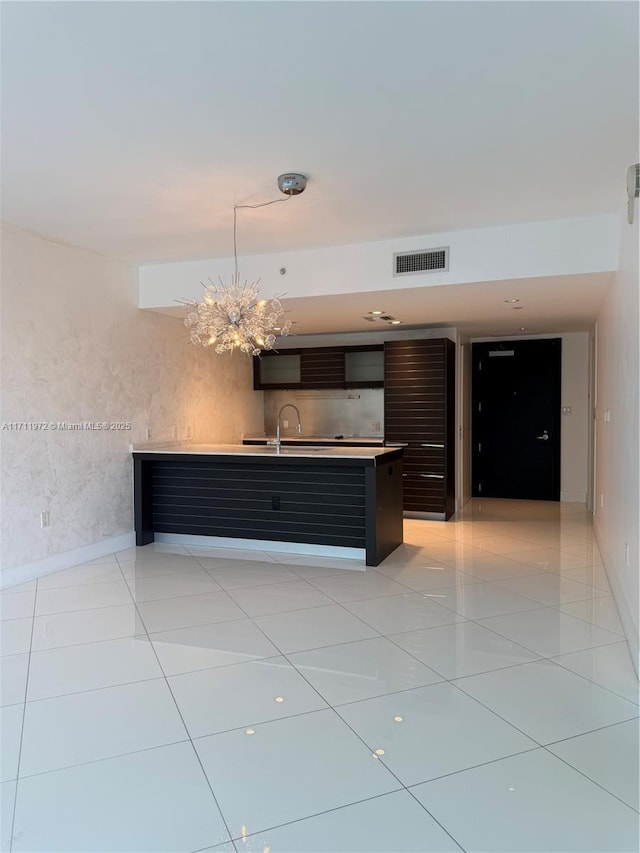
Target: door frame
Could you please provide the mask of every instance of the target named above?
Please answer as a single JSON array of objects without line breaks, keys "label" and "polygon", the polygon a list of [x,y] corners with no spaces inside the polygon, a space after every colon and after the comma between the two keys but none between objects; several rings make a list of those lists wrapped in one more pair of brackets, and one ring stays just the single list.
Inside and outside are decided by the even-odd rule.
[{"label": "door frame", "polygon": [[462,509],[471,497],[471,403],[472,343],[470,339],[460,334],[458,340],[457,372],[456,439],[456,511]]}]

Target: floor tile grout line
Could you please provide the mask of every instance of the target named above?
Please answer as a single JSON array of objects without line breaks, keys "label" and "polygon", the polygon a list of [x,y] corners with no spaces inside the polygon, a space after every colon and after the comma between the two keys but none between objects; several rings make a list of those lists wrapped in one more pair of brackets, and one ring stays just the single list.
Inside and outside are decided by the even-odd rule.
[{"label": "floor tile grout line", "polygon": [[[342,810],[357,805],[388,796],[392,794],[401,793],[403,788],[398,789],[351,802],[318,812],[278,824],[271,826],[262,828],[246,836],[234,836],[231,841],[242,841],[250,839],[265,832],[270,832],[277,829],[297,824],[310,819]],[[203,853],[211,848],[201,848],[191,853]]]},{"label": "floor tile grout line", "polygon": [[[601,594],[573,600],[551,604],[547,602],[541,602],[537,599],[519,592],[517,593],[503,586],[498,581],[486,581],[504,592],[510,592],[511,594],[520,596],[540,605],[553,609],[558,609],[562,606],[571,604],[575,604],[592,601],[611,596],[611,593],[603,590],[598,590]],[[592,587],[587,588],[595,590],[598,588]],[[573,581],[575,584],[580,582]]]},{"label": "floor tile grout line", "polygon": [[629,722],[638,721],[640,724],[640,708],[638,708],[638,714],[625,720],[621,720],[613,723],[609,723],[598,727],[594,729],[554,741],[543,744],[544,748],[550,750],[553,746],[593,734],[597,732],[605,731],[611,729]]},{"label": "floor tile grout line", "polygon": [[137,684],[145,684],[154,681],[162,680],[164,674],[160,674],[147,678],[137,679],[133,681],[126,681],[78,690],[74,690],[67,693],[56,694],[49,696],[43,696],[33,699],[27,699],[25,705],[32,705],[36,703],[49,701],[74,696],[82,695],[96,692],[104,690],[111,690],[123,687],[127,687]]},{"label": "floor tile grout line", "polygon": [[[483,628],[501,639],[511,643],[529,653],[534,655],[538,658],[544,657],[538,653],[518,642],[503,636],[481,624],[477,620],[463,617],[464,621],[452,623],[452,625],[430,626],[418,630],[435,630],[439,628],[444,628],[471,623],[478,627]],[[394,636],[402,636],[411,633],[415,631],[406,631],[385,635],[392,641]]]},{"label": "floor tile grout line", "polygon": [[407,792],[418,805],[422,807],[431,818],[449,837],[463,853],[466,853],[466,849],[462,845],[444,825],[429,809],[426,805],[419,800],[410,788],[404,788]]},{"label": "floor tile grout line", "polygon": [[[557,759],[561,761],[574,771],[578,773],[611,796],[613,797],[635,814],[640,814],[640,812],[632,807],[617,795],[607,788],[601,783],[591,777],[585,772],[579,768],[574,766],[567,760],[561,756],[557,755],[550,749],[543,747],[548,754],[552,755]],[[584,734],[592,734],[590,732]]]},{"label": "floor tile grout line", "polygon": [[[369,745],[351,726],[340,714],[337,709],[336,706],[329,702],[315,686],[309,680],[304,673],[299,670],[294,661],[290,660],[286,653],[281,652],[282,655],[289,663],[298,673],[309,685],[318,695],[323,701],[327,702],[328,706],[337,716],[369,750],[373,753],[374,747],[370,747]],[[382,761],[383,764],[389,773],[390,773],[395,777],[405,790],[408,790],[408,786],[404,785],[396,774],[389,768],[387,764]],[[441,827],[454,841],[457,845],[458,843],[450,834],[422,804],[421,802],[420,804],[427,812]],[[438,685],[444,682],[436,682]],[[274,645],[278,648],[275,642]],[[491,714],[495,712],[490,711]],[[535,743],[537,742],[530,739]],[[414,689],[420,689],[419,687]],[[309,713],[315,713],[314,711]],[[461,845],[458,845],[463,849]],[[288,653],[291,654],[296,654],[294,653]],[[365,700],[359,700],[362,701],[367,701]]]},{"label": "floor tile grout line", "polygon": [[[321,693],[298,668],[293,661],[290,660],[286,653],[283,652],[275,642],[269,638],[263,630],[266,637],[274,646],[279,651],[281,655],[288,663],[318,696],[321,700],[327,704],[327,709],[317,709],[320,711],[331,710],[336,717],[341,720],[366,747],[368,746],[365,742],[339,714],[336,709]],[[398,777],[385,765],[384,765],[388,771],[399,783],[403,788],[405,787]],[[262,631],[261,626],[257,625],[258,629]],[[318,711],[306,712],[309,713],[318,713]]]},{"label": "floor tile grout line", "polygon": [[[500,756],[496,758],[447,773],[406,786],[406,789],[411,793],[411,789],[436,782],[450,777],[459,775],[474,770],[485,767],[520,756],[543,750],[543,746],[535,745],[526,749],[517,751],[508,755]],[[485,851],[485,853],[491,853],[491,851]],[[552,853],[552,851],[546,851],[546,853]]]},{"label": "floor tile grout line", "polygon": [[145,623],[141,613],[138,611],[138,615],[145,629],[147,638],[163,677],[168,690],[173,701],[196,759],[199,765],[207,785],[226,829],[229,840],[233,837],[219,802],[194,743],[190,732],[187,726],[181,709],[177,701],[156,650],[152,643]]},{"label": "floor tile grout line", "polygon": [[[510,721],[476,697],[469,693],[461,686],[456,682],[475,676],[465,676],[450,682],[454,686],[456,686],[459,690],[505,722],[542,748],[546,748],[546,744],[539,741],[532,735],[519,728],[516,724]],[[533,661],[520,664],[517,666],[528,666],[539,663],[539,661]],[[581,732],[576,735],[570,736],[567,739],[581,735],[591,733],[592,729],[586,732]],[[635,716],[628,719],[636,719]],[[620,722],[625,722],[628,720],[621,720]],[[598,730],[597,728],[592,731]],[[552,663],[552,661],[546,661]],[[501,670],[496,670],[497,672]]]},{"label": "floor tile grout line", "polygon": [[[554,610],[554,608],[543,605],[538,608],[514,613],[500,614],[494,617],[478,617],[466,621],[473,621],[491,631],[497,635],[512,642],[518,642],[513,640],[505,634],[501,634],[494,628],[483,623],[489,619],[500,618],[503,616],[513,616],[519,614],[531,613],[535,610]],[[620,641],[616,639],[609,642],[598,645],[587,646],[583,648],[577,649],[570,652],[562,652],[558,655],[541,656],[545,658],[550,658],[556,656],[561,656],[565,654],[572,654],[581,651],[587,651],[595,649],[605,645],[611,645]],[[540,653],[529,647],[522,646],[539,655]],[[563,614],[570,618],[576,618],[567,614]],[[591,625],[591,627],[599,628],[597,626]],[[624,642],[624,637],[620,639]],[[598,629],[602,631],[607,629]],[[519,642],[518,645],[524,645]]]},{"label": "floor tile grout line", "polygon": [[184,739],[131,750],[76,763],[52,768],[34,773],[31,773],[19,776],[17,781],[19,781],[47,776],[56,773],[97,764],[107,761],[112,761],[129,756],[135,755],[185,743],[189,743],[189,738],[185,737]]},{"label": "floor tile grout line", "polygon": [[[378,633],[378,636],[388,639],[401,649],[419,662],[439,675],[442,675],[438,671],[421,661],[393,640],[393,637],[401,634],[410,633],[420,630],[429,630],[441,627],[449,627],[452,625],[457,625],[464,624],[464,622],[472,622],[496,634],[500,638],[513,643],[519,646],[532,654],[536,655],[538,660],[550,660],[555,663],[558,663],[552,659],[555,656],[549,656],[541,655],[533,650],[526,647],[509,638],[498,633],[492,629],[486,626],[481,624],[475,620],[469,619],[462,617],[465,621],[451,623],[449,625],[433,626],[426,626],[406,632],[396,632],[387,635]],[[99,640],[93,640],[79,643],[75,643],[65,646],[54,647],[49,649],[41,649],[35,650],[35,653],[54,651],[61,648],[72,648],[81,645],[89,645],[95,643],[101,643],[113,641],[120,639],[129,639],[142,638],[141,634],[135,635],[126,635],[122,637],[110,638]],[[210,623],[206,623],[203,625],[187,626],[171,629],[167,629],[167,633],[172,631],[187,630],[191,628],[228,624],[233,621],[245,621],[245,619],[234,619],[232,620],[225,620],[222,622]],[[330,648],[336,645],[344,645],[349,643],[362,642],[365,640],[352,640],[345,643],[333,643],[329,645],[316,647],[309,649],[298,650],[302,652],[318,650],[325,648]],[[204,671],[210,669],[215,669],[237,664],[233,663],[231,664],[224,664],[219,667],[202,667],[196,670],[189,670],[182,673],[174,673],[175,676],[190,673],[188,672]],[[500,667],[484,671],[481,673],[473,673],[473,675],[484,674],[495,671],[510,668],[514,666],[522,665],[523,661],[519,663],[510,665],[506,667]],[[273,642],[262,630],[255,622],[253,617],[247,615],[246,618],[250,621],[264,634],[265,638],[275,646]],[[282,613],[295,612],[300,612],[296,610],[291,611],[283,611],[273,614],[262,614],[254,618],[260,618],[263,616],[276,616]],[[272,655],[254,657],[253,660],[264,660],[274,656]],[[593,682],[585,676],[579,676],[592,683],[607,690],[609,689],[597,684],[597,682]],[[334,606],[332,605],[319,605],[309,608],[299,608],[302,609],[316,609],[316,607],[329,606]],[[50,697],[42,697],[37,700],[29,700],[32,701],[39,701],[50,698],[56,698],[56,696]],[[594,648],[599,648],[603,646],[597,646],[595,647],[589,647],[580,651],[588,651]],[[73,691],[72,694],[56,694],[59,695],[72,695],[73,693],[90,692],[88,691]],[[619,641],[615,640],[605,645],[616,645]],[[543,604],[539,609],[553,609],[555,608],[550,608]],[[154,636],[158,633],[165,633],[164,629],[163,631],[151,632]],[[139,681],[145,681],[152,680],[154,679],[139,679]],[[455,678],[462,678],[468,676],[455,676]],[[621,695],[614,692],[616,691],[608,691],[614,693],[615,696]],[[441,677],[445,680],[455,680],[453,679],[448,679],[443,676]],[[286,654],[295,654],[299,652],[290,652]],[[90,690],[99,689],[103,689],[101,688],[90,688]],[[449,612],[453,612],[449,608],[445,608]],[[623,642],[624,638],[620,637],[620,641]],[[123,682],[123,684],[127,683],[136,683],[134,682]],[[152,643],[156,640],[150,638]],[[354,616],[351,612],[347,610],[347,612]],[[367,626],[375,630],[377,630],[371,626]],[[118,685],[106,685],[109,687]],[[578,672],[573,674],[580,675]],[[341,606],[339,602],[335,603]],[[368,600],[376,600],[374,599],[365,599]],[[352,602],[344,602],[348,604]],[[372,640],[376,638],[368,638]],[[562,668],[568,669],[566,666]],[[505,615],[512,615],[510,614],[502,614]],[[366,622],[364,624],[369,625]],[[573,670],[567,670],[571,672]],[[557,665],[562,666],[562,664]]]},{"label": "floor tile grout line", "polygon": [[[16,781],[14,794],[9,843],[9,853],[13,850],[14,835],[15,829],[15,822],[19,792],[20,766],[22,757],[22,753],[27,702],[31,661],[31,650],[35,620],[35,616],[32,616],[29,646],[29,655],[27,661],[27,666],[24,690],[24,699],[22,705],[22,714],[18,752],[18,758],[16,768]],[[36,578],[36,583],[33,607],[35,612],[38,588],[38,581]]]},{"label": "floor tile grout line", "polygon": [[[453,682],[457,679],[482,675],[513,668],[528,663],[535,663],[545,659],[538,656],[533,660],[513,663],[463,675],[456,675],[448,677],[443,674],[432,665],[424,662],[410,651],[396,642],[392,637],[401,635],[398,634],[384,636],[401,650],[405,652],[417,661],[440,676],[444,681]],[[454,626],[473,623],[471,619],[464,622],[453,623]],[[434,626],[434,630],[439,627],[453,627],[448,624],[443,626]],[[418,629],[419,630],[432,630],[432,628]]]},{"label": "floor tile grout line", "polygon": [[626,635],[622,634],[619,634],[618,631],[610,628],[606,628],[601,625],[590,620],[570,613],[567,613],[559,608],[567,605],[598,601],[604,598],[610,598],[612,601],[619,621],[620,617],[615,598],[611,591],[602,596],[594,597],[594,598],[562,603],[558,605],[548,605],[553,609],[593,626],[617,635],[624,641]]},{"label": "floor tile grout line", "polygon": [[[559,662],[554,658],[567,656],[561,653],[561,655],[553,656],[545,659],[589,683],[605,691],[634,705],[640,707],[640,703],[630,699],[615,690],[596,681],[579,672],[573,670],[564,664]],[[625,651],[627,651],[625,639],[621,637],[620,641],[615,641],[603,645],[568,653],[569,654],[574,654],[586,651],[593,651],[622,643],[625,645]]]}]

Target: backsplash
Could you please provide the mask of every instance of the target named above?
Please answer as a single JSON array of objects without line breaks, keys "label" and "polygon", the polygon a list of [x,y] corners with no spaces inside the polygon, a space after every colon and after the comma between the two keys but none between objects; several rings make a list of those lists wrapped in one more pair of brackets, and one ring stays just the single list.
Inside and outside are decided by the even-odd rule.
[{"label": "backsplash", "polygon": [[[281,407],[287,403],[292,403],[299,409],[302,423],[302,435],[329,436],[337,435],[371,437],[382,436],[384,432],[384,405],[383,388],[378,389],[316,390],[277,390],[264,392],[265,434],[275,434],[278,413]],[[297,435],[295,412],[288,408],[283,414],[282,420],[288,420],[290,427],[282,429],[282,435]]]}]

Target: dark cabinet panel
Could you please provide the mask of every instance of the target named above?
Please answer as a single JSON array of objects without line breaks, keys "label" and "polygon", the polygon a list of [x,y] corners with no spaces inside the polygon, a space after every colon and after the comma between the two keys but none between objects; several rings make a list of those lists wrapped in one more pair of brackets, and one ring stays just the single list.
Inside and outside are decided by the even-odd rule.
[{"label": "dark cabinet panel", "polygon": [[389,442],[405,442],[403,486],[404,509],[409,511],[443,513],[446,519],[453,515],[455,499],[455,345],[447,339],[429,339],[431,340],[395,341],[385,343],[385,440]]},{"label": "dark cabinet panel", "polygon": [[344,348],[316,348],[301,350],[301,388],[344,388],[345,382]]}]

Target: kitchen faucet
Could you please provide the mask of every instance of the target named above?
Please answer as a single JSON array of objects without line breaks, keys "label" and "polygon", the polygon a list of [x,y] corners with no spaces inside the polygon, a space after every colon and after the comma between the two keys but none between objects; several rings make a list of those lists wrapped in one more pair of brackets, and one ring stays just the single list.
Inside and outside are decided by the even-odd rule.
[{"label": "kitchen faucet", "polygon": [[300,414],[298,408],[292,404],[284,404],[279,411],[277,419],[276,436],[276,441],[277,453],[280,453],[281,441],[281,416],[283,411],[288,407],[290,407],[294,409],[297,415],[298,420],[297,431],[300,435],[302,428]]}]

